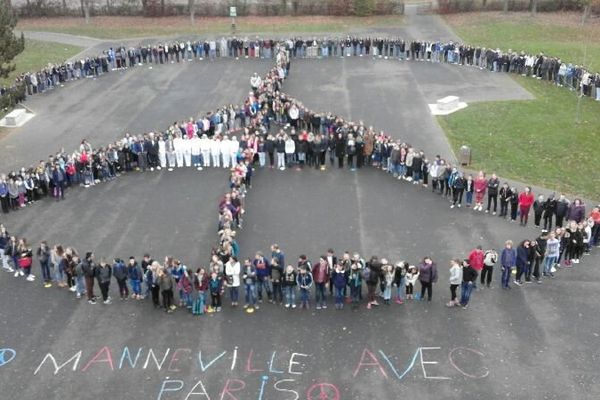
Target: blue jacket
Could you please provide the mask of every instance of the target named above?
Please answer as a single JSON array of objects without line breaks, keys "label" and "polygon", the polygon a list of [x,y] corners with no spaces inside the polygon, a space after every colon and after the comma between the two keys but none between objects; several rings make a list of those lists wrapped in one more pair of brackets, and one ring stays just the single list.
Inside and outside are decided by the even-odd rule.
[{"label": "blue jacket", "polygon": [[529,249],[522,246],[519,246],[517,250],[517,256],[516,265],[521,266],[525,266],[528,264],[529,260]]},{"label": "blue jacket", "polygon": [[254,259],[253,262],[254,267],[255,266],[256,270],[257,278],[262,279],[263,279],[270,276],[271,274],[271,267],[268,261],[265,257],[260,258],[262,259]]},{"label": "blue jacket", "polygon": [[298,286],[302,289],[307,289],[302,286],[308,287],[309,290],[312,285],[313,281],[312,274],[309,272],[304,273],[306,274],[298,273],[297,278],[297,282]]},{"label": "blue jacket", "polygon": [[504,248],[501,254],[501,265],[504,267],[512,267],[516,265],[516,250],[513,248],[510,249]]},{"label": "blue jacket", "polygon": [[134,280],[141,281],[143,276],[143,272],[142,270],[137,263],[133,265],[128,264],[127,267],[128,275],[129,279]]}]

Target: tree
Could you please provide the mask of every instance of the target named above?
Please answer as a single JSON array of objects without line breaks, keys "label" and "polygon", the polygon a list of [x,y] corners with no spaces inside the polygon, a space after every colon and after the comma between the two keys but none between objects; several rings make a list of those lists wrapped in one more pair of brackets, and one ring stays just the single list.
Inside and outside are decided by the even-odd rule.
[{"label": "tree", "polygon": [[90,19],[90,9],[92,8],[93,4],[93,0],[80,0],[82,12],[86,24],[88,24]]},{"label": "tree", "polygon": [[583,3],[584,7],[582,19],[582,24],[585,24],[591,13],[593,8],[599,8],[600,6],[600,0],[584,0]]},{"label": "tree", "polygon": [[509,4],[509,0],[504,0],[503,7],[503,13],[508,13]]},{"label": "tree", "polygon": [[531,16],[535,16],[537,13],[538,0],[530,0],[530,4]]},{"label": "tree", "polygon": [[24,38],[22,33],[21,38],[17,38],[13,33],[17,20],[10,7],[5,0],[0,0],[0,77],[5,78],[15,69],[15,66],[12,62],[17,55],[23,51],[24,47]]},{"label": "tree", "polygon": [[190,16],[190,20],[191,24],[194,24],[195,20],[195,0],[188,0],[188,8]]}]

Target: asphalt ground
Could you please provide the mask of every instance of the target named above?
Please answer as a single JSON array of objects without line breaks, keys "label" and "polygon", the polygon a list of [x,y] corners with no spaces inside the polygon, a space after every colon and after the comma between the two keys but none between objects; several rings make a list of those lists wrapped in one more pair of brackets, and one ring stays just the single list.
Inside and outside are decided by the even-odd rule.
[{"label": "asphalt ground", "polygon": [[[390,399],[408,396],[427,399],[594,399],[600,395],[598,369],[600,324],[597,318],[598,256],[591,256],[572,270],[560,270],[556,279],[505,291],[498,289],[498,267],[492,289],[475,292],[468,310],[445,308],[449,296],[447,267],[450,257],[464,257],[475,245],[500,248],[506,239],[534,238],[534,228],[522,228],[488,215],[477,215],[466,209],[450,210],[448,202],[429,190],[395,180],[381,171],[366,169],[355,172],[333,168],[327,171],[258,171],[247,199],[245,225],[238,237],[243,258],[277,241],[291,263],[303,252],[314,260],[327,249],[358,251],[366,258],[373,254],[414,263],[428,254],[438,263],[440,278],[431,303],[416,302],[355,311],[333,309],[302,311],[266,304],[251,316],[226,304],[222,313],[195,317],[180,309],[170,316],[153,309],[147,300],[91,305],[75,299],[72,293],[0,273],[0,388],[4,399],[66,398],[171,399]],[[82,252],[94,249],[98,257],[141,255],[147,251],[159,259],[168,254],[180,256],[189,266],[204,262],[216,237],[216,200],[226,188],[226,171],[177,170],[172,172],[133,173],[106,184],[69,191],[65,202],[44,202],[2,218],[10,230],[34,243],[42,239],[74,246]],[[243,98],[249,75],[264,64],[214,62],[205,72],[219,81],[194,81],[197,66],[164,66],[162,72],[145,69],[107,77],[36,98],[39,115],[22,130],[2,139],[4,165],[20,165],[19,161],[43,157],[49,146],[70,146],[87,136],[94,144],[112,140],[128,130],[161,128],[173,120]],[[312,107],[330,109],[355,120],[364,115],[365,122],[391,130],[407,121],[399,134],[428,151],[447,151],[444,137],[436,137],[435,122],[423,108],[428,99],[416,74],[451,75],[454,67],[367,60],[334,60],[311,64],[297,61],[285,89]],[[347,76],[366,76],[368,70],[391,72],[397,74],[390,85],[364,84]],[[344,88],[337,94],[306,82],[314,74],[326,72]],[[393,96],[392,87],[403,82],[406,94]],[[206,89],[197,94],[190,82]],[[453,81],[458,89],[466,83]],[[117,298],[114,283],[110,292]]]}]

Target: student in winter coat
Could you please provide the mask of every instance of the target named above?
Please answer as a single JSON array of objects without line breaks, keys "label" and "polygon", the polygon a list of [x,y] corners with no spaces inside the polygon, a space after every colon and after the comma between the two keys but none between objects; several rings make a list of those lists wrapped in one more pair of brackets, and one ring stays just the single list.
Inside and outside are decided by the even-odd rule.
[{"label": "student in winter coat", "polygon": [[282,285],[283,291],[285,298],[285,308],[296,308],[295,298],[297,273],[292,265],[288,265],[282,278]]},{"label": "student in winter coat", "polygon": [[82,266],[81,266],[85,281],[86,291],[89,304],[96,304],[96,297],[93,292],[94,286],[94,281],[96,265],[93,260],[93,252],[87,252],[85,258],[82,262]]},{"label": "student in winter coat", "polygon": [[552,193],[546,200],[543,206],[543,213],[542,217],[544,222],[543,230],[544,229],[549,231],[552,230],[553,223],[553,219],[556,213],[557,202]]},{"label": "student in winter coat", "polygon": [[99,264],[95,270],[95,275],[98,281],[104,305],[105,304],[111,304],[111,299],[108,294],[112,275],[112,267],[102,258]]},{"label": "student in winter coat", "polygon": [[367,307],[369,310],[373,306],[377,306],[380,304],[376,301],[375,294],[376,289],[381,273],[382,264],[379,260],[377,256],[372,256],[370,260],[367,264],[364,271],[363,276],[366,282],[368,291],[368,302]]},{"label": "student in winter coat", "polygon": [[254,259],[253,264],[255,267],[256,277],[256,287],[258,298],[258,302],[261,303],[263,296],[263,287],[267,295],[269,301],[272,302],[272,288],[270,274],[271,276],[271,267],[269,261],[265,258],[261,252],[257,252]]},{"label": "student in winter coat", "polygon": [[449,307],[458,306],[460,303],[457,299],[457,287],[461,284],[462,280],[462,266],[460,260],[455,259],[450,262],[450,276],[449,281],[450,285],[451,299],[446,305]]},{"label": "student in winter coat", "polygon": [[395,286],[397,291],[395,301],[398,304],[403,304],[403,300],[405,291],[405,278],[408,267],[408,263],[404,261],[400,261],[395,264],[394,279],[393,286]]},{"label": "student in winter coat", "polygon": [[143,272],[141,268],[133,256],[129,258],[129,262],[127,266],[127,270],[128,276],[133,293],[132,296],[133,299],[138,299],[138,300],[142,299],[141,290],[141,282],[143,278]]},{"label": "student in winter coat", "polygon": [[475,179],[474,183],[475,201],[475,205],[474,210],[477,211],[477,210],[482,211],[483,209],[483,199],[485,195],[487,188],[488,182],[485,177],[484,171],[480,171],[477,178]]},{"label": "student in winter coat", "polygon": [[112,268],[113,275],[117,283],[119,288],[119,292],[121,300],[126,300],[129,295],[129,291],[127,285],[127,269],[123,261],[118,258],[114,260]]},{"label": "student in winter coat", "polygon": [[516,260],[517,274],[514,283],[519,286],[523,283],[521,279],[523,275],[528,276],[530,268],[530,246],[531,242],[529,240],[525,240],[518,246],[517,251]]},{"label": "student in winter coat", "polygon": [[51,252],[49,247],[46,241],[42,241],[36,253],[39,261],[42,272],[42,277],[44,281],[44,287],[48,288],[52,286],[51,280],[50,263],[50,256]]},{"label": "student in winter coat", "polygon": [[[315,299],[316,309],[318,310],[327,308],[326,299],[326,286],[328,285],[330,277],[330,269],[327,260],[326,256],[321,256],[318,262],[313,266],[312,270],[312,274],[315,287]],[[301,260],[304,257],[306,256],[301,256]]]},{"label": "student in winter coat", "polygon": [[566,217],[570,207],[570,203],[563,194],[561,194],[558,199],[556,205],[556,225],[557,227],[561,227],[563,226],[563,222]]},{"label": "student in winter coat", "polygon": [[173,303],[173,290],[174,284],[173,279],[171,275],[164,267],[160,267],[158,273],[158,285],[160,289],[163,301],[163,307],[167,313],[172,313],[176,307]]},{"label": "student in winter coat", "polygon": [[498,259],[498,254],[495,249],[491,249],[484,252],[483,264],[483,268],[481,271],[481,280],[480,280],[482,287],[485,285],[485,287],[490,288],[491,286],[492,276],[493,272],[493,268]]},{"label": "student in winter coat", "polygon": [[225,265],[225,274],[227,286],[229,287],[230,295],[233,308],[238,305],[239,295],[240,280],[241,266],[236,256],[232,256]]},{"label": "student in winter coat", "polygon": [[510,201],[511,193],[508,183],[504,182],[502,186],[499,191],[500,205],[500,212],[499,216],[502,217],[506,218],[507,216],[508,210],[508,206]]},{"label": "student in winter coat", "polygon": [[501,253],[500,261],[501,265],[502,272],[502,276],[501,280],[503,289],[510,289],[509,281],[512,273],[512,269],[516,266],[516,260],[517,256],[516,251],[513,247],[513,241],[509,240],[505,242],[505,246]]},{"label": "student in winter coat", "polygon": [[568,211],[567,218],[570,221],[574,221],[579,224],[584,220],[585,216],[585,206],[580,199],[575,199],[570,206]]},{"label": "student in winter coat", "polygon": [[406,277],[405,276],[406,293],[407,299],[413,299],[414,286],[416,283],[419,277],[419,273],[417,267],[413,265],[412,265],[408,267]]},{"label": "student in winter coat", "polygon": [[516,189],[515,187],[511,187],[510,190],[510,198],[509,200],[511,213],[510,217],[510,221],[512,222],[516,221],[518,211],[519,199],[519,194]]},{"label": "student in winter coat", "polygon": [[242,271],[242,279],[244,283],[245,289],[245,303],[244,308],[252,311],[260,307],[256,304],[256,288],[257,272],[256,268],[254,264],[250,259],[245,259]]},{"label": "student in winter coat", "polygon": [[542,215],[544,214],[545,200],[543,195],[539,195],[537,199],[535,200],[533,204],[534,216],[534,223],[535,227],[539,228],[541,223]]},{"label": "student in winter coat", "polygon": [[525,187],[525,190],[519,194],[518,200],[520,217],[520,225],[525,226],[527,225],[529,212],[532,205],[534,201],[534,196],[532,192],[530,187]]},{"label": "student in winter coat", "polygon": [[211,302],[212,310],[219,312],[221,311],[221,296],[223,288],[222,279],[214,270],[211,274],[211,277],[208,284],[211,297]]},{"label": "student in winter coat", "polygon": [[430,303],[432,296],[432,288],[434,283],[437,282],[438,275],[437,274],[437,267],[430,257],[425,257],[419,267],[419,280],[421,284],[421,299],[424,300],[425,292],[427,292],[427,299]]},{"label": "student in winter coat", "polygon": [[[500,184],[499,180],[496,175],[497,174],[492,174],[492,176],[487,182],[488,204],[487,203],[486,213],[489,213],[492,209],[492,215],[496,215],[497,208],[497,204],[498,192]],[[491,208],[492,202],[493,204],[493,208]]]},{"label": "student in winter coat", "polygon": [[352,302],[352,309],[354,310],[358,308],[358,304],[360,300],[360,294],[362,287],[362,271],[359,267],[359,264],[355,262],[352,262],[350,268],[350,272],[348,276],[348,285],[350,286],[350,290]]},{"label": "student in winter coat", "polygon": [[271,276],[270,276],[273,288],[273,302],[281,305],[283,302],[283,293],[282,286],[283,266],[279,263],[280,258],[274,256],[271,261]]},{"label": "student in winter coat", "polygon": [[465,309],[467,308],[469,303],[471,294],[477,279],[478,273],[469,263],[467,259],[463,263],[462,272],[461,297],[460,305]]},{"label": "student in winter coat", "polygon": [[340,264],[336,264],[332,273],[332,282],[334,286],[335,290],[335,306],[338,310],[343,308],[344,300],[344,290],[347,284],[346,273],[343,268]]},{"label": "student in winter coat", "polygon": [[297,278],[297,284],[300,289],[300,296],[301,308],[308,309],[309,307],[309,301],[310,289],[313,283],[313,278],[311,273],[308,269],[306,265],[302,265],[299,270]]}]

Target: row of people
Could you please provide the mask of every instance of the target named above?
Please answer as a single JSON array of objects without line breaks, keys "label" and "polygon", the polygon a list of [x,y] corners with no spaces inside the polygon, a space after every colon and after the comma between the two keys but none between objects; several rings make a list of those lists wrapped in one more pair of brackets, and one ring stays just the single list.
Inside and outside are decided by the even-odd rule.
[{"label": "row of people", "polygon": [[25,94],[32,95],[60,86],[69,81],[89,77],[95,77],[111,71],[149,64],[175,63],[221,57],[272,58],[277,52],[277,46],[284,45],[293,57],[331,57],[368,56],[452,63],[473,66],[493,71],[516,73],[550,81],[558,85],[580,90],[581,94],[593,97],[600,102],[600,74],[589,70],[584,66],[541,53],[536,54],[507,50],[493,49],[448,41],[425,41],[391,38],[351,37],[342,38],[290,38],[282,40],[255,38],[229,38],[198,40],[186,40],[135,46],[127,48],[123,46],[111,47],[96,56],[74,61],[48,65],[39,71],[21,74],[11,88],[2,88],[2,94],[18,95],[20,101],[25,100]]},{"label": "row of people", "polygon": [[[402,260],[392,264],[386,257],[373,256],[367,261],[357,253],[344,252],[339,258],[331,248],[313,263],[304,255],[300,255],[295,265],[286,261],[286,256],[278,244],[272,244],[269,256],[257,251],[253,258],[239,259],[235,238],[229,237],[235,249],[232,253],[214,253],[209,264],[192,270],[182,260],[168,256],[161,265],[146,253],[140,263],[133,256],[126,262],[116,257],[111,263],[102,257],[97,262],[93,252],[88,252],[81,258],[76,250],[57,245],[51,248],[43,240],[34,253],[25,238],[11,237],[5,227],[1,225],[2,264],[5,269],[30,281],[35,281],[31,271],[34,257],[38,259],[45,287],[50,287],[53,282],[74,292],[77,298],[87,297],[89,304],[96,304],[97,297],[93,294],[97,283],[104,303],[111,304],[110,287],[113,277],[117,284],[120,300],[151,298],[155,308],[171,312],[177,308],[175,303],[195,314],[221,311],[225,292],[229,292],[232,307],[238,307],[242,289],[245,296],[244,307],[249,313],[259,309],[261,304],[266,301],[289,308],[309,308],[313,297],[316,310],[328,309],[328,295],[334,298],[335,309],[342,309],[349,302],[354,310],[362,304],[366,286],[366,309],[379,306],[382,298],[384,305],[402,304],[407,300],[432,300],[434,284],[439,280],[437,264],[428,256],[415,265]],[[559,268],[571,268],[582,261],[576,253],[581,229],[574,221],[570,221],[568,228],[544,231],[534,240],[525,239],[516,247],[509,239],[499,254],[495,249],[484,250],[479,245],[463,259],[452,260],[449,265],[450,300],[446,305],[467,307],[474,289],[492,288],[494,267],[498,262],[501,268],[500,281],[502,289],[510,289],[511,279],[516,286],[555,278]],[[457,291],[461,287],[460,299]]]}]

